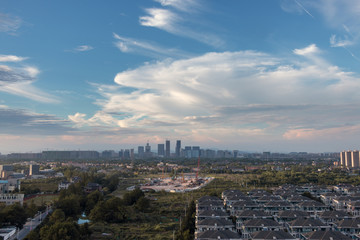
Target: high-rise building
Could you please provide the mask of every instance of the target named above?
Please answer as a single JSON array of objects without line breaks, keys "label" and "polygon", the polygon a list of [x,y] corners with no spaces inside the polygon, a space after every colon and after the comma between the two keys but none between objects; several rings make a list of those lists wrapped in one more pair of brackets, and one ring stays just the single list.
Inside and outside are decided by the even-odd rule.
[{"label": "high-rise building", "polygon": [[163,144],[158,144],[158,156],[164,157],[165,155],[165,145]]},{"label": "high-rise building", "polygon": [[176,157],[180,157],[181,155],[181,140],[177,140],[176,142],[176,146],[175,151]]},{"label": "high-rise building", "polygon": [[352,168],[359,168],[360,164],[359,151],[355,151],[355,150],[351,152],[351,164]]},{"label": "high-rise building", "polygon": [[30,176],[35,175],[39,175],[40,171],[40,166],[38,165],[31,164],[29,170],[29,174]]},{"label": "high-rise building", "polygon": [[130,150],[129,149],[125,149],[124,152],[124,159],[130,159]]},{"label": "high-rise building", "polygon": [[342,151],[340,154],[340,164],[343,168],[345,165],[345,151]]},{"label": "high-rise building", "polygon": [[340,165],[341,167],[352,168],[359,168],[360,166],[360,154],[358,150],[350,151],[350,150],[348,151],[342,151],[340,154]]},{"label": "high-rise building", "polygon": [[345,154],[345,166],[350,168],[351,166],[351,151],[349,150],[350,151],[346,151]]},{"label": "high-rise building", "polygon": [[198,146],[192,146],[191,157],[194,158],[198,158],[200,155],[200,147]]},{"label": "high-rise building", "polygon": [[148,142],[145,147],[145,157],[148,158],[152,157],[151,147]]},{"label": "high-rise building", "polygon": [[144,146],[138,146],[138,156],[139,158],[143,158],[144,156],[145,151],[144,150]]},{"label": "high-rise building", "polygon": [[185,158],[191,158],[192,155],[191,154],[192,150],[191,152],[191,146],[185,146],[184,152]]},{"label": "high-rise building", "polygon": [[166,140],[165,145],[166,143],[165,150],[165,155],[166,157],[170,157],[170,140]]},{"label": "high-rise building", "polygon": [[133,160],[135,156],[134,151],[134,149],[130,149],[130,159],[132,159]]}]

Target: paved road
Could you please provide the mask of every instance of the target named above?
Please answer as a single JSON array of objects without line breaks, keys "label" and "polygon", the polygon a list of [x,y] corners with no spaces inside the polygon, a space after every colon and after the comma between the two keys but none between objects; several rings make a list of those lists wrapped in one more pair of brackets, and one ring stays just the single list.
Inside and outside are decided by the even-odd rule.
[{"label": "paved road", "polygon": [[[18,238],[16,239],[21,240],[25,238],[29,232],[37,227],[43,220],[46,217],[47,213],[46,211],[40,214],[38,214],[31,220],[26,222],[22,229],[15,234],[15,235],[12,239]],[[51,208],[49,211],[50,214],[51,210]]]}]

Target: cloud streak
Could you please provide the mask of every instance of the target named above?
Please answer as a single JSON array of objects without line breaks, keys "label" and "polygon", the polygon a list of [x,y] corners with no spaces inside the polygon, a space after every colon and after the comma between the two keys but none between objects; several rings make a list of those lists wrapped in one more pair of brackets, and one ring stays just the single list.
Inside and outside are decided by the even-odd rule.
[{"label": "cloud streak", "polygon": [[0,62],[19,62],[23,61],[27,59],[27,57],[23,57],[12,55],[0,55]]},{"label": "cloud streak", "polygon": [[[0,65],[0,91],[19,96],[27,98],[35,101],[47,103],[58,103],[59,101],[56,97],[52,96],[33,86],[37,76],[40,72],[36,67],[28,66],[22,66],[14,67],[6,65]],[[18,62],[26,59],[24,58],[11,55],[1,55],[4,62]]]},{"label": "cloud streak", "polygon": [[121,36],[113,32],[113,36],[116,40],[115,45],[121,52],[126,53],[134,53],[157,58],[171,57],[175,58],[184,57],[189,57],[190,55],[181,51],[180,50],[171,48],[172,49],[162,47],[157,45],[158,44],[148,42],[146,41],[137,40]]},{"label": "cloud streak", "polygon": [[82,52],[89,51],[94,49],[92,46],[88,45],[81,45],[77,47],[73,50],[77,52]]},{"label": "cloud streak", "polygon": [[[198,4],[194,1],[189,1],[191,0],[181,2],[179,1],[173,1],[163,0],[159,1],[164,8],[149,8],[145,9],[147,15],[139,17],[139,21],[140,25],[147,27],[152,27],[160,29],[172,34],[192,39],[206,44],[214,47],[219,48],[224,45],[224,41],[213,33],[193,30],[196,26],[196,21],[191,21],[188,19],[193,19],[193,17],[190,13],[194,13],[195,9],[198,9]],[[187,22],[191,22],[191,26],[187,26]]]},{"label": "cloud streak", "polygon": [[20,27],[22,23],[22,22],[21,18],[9,14],[1,13],[0,14],[0,32],[2,32],[10,34],[15,34],[16,32]]}]

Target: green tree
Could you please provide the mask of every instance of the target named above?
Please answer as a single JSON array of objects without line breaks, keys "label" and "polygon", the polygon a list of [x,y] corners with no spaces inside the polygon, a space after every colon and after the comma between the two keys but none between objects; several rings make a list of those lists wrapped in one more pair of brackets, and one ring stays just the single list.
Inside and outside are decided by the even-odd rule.
[{"label": "green tree", "polygon": [[65,220],[65,214],[61,209],[57,209],[51,214],[50,218],[50,222],[52,223],[61,222]]},{"label": "green tree", "polygon": [[52,239],[53,240],[79,240],[80,238],[80,233],[78,224],[74,222],[70,222],[66,221],[67,222],[57,222],[50,227],[48,228],[42,228],[40,232],[41,239],[44,240]]},{"label": "green tree", "polygon": [[135,207],[139,210],[143,212],[147,210],[150,206],[150,200],[148,198],[144,197],[140,197],[137,201],[135,205]]},{"label": "green tree", "polygon": [[11,224],[9,225],[13,225],[19,228],[22,228],[24,223],[26,222],[27,217],[23,207],[18,203],[16,203],[6,207],[4,210],[5,216],[5,221],[3,222],[7,222]]}]

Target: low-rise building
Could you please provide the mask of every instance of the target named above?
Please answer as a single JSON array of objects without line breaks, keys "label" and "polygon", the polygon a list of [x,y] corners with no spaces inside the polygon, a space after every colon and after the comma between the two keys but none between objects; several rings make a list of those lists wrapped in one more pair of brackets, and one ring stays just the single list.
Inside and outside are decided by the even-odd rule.
[{"label": "low-rise building", "polygon": [[5,205],[11,205],[15,203],[19,203],[19,204],[23,205],[24,198],[24,194],[0,194],[0,203],[5,203]]}]

